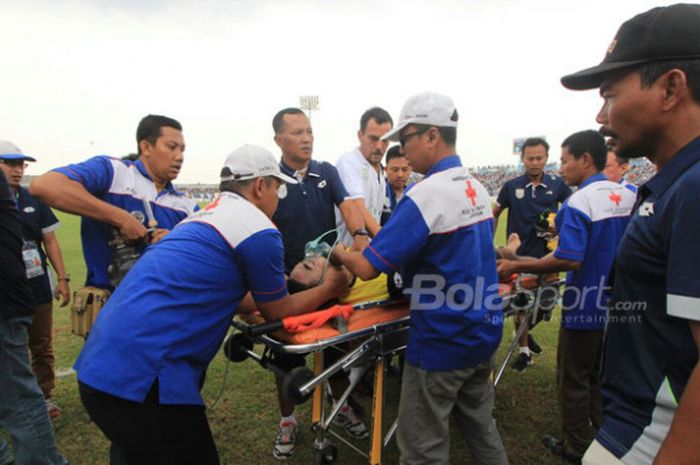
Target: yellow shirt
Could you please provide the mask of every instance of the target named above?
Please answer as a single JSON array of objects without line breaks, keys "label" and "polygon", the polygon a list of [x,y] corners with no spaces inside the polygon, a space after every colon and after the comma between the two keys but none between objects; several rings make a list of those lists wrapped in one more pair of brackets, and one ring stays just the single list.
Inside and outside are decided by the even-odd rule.
[{"label": "yellow shirt", "polygon": [[340,304],[354,304],[375,301],[386,300],[390,298],[387,286],[387,275],[382,273],[378,277],[368,281],[364,281],[359,278],[358,277],[350,290],[349,294],[339,299]]}]

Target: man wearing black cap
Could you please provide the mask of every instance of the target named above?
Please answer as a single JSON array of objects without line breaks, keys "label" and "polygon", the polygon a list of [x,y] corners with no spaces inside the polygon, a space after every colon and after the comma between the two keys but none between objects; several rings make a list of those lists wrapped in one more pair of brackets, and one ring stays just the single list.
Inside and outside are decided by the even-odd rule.
[{"label": "man wearing black cap", "polygon": [[[45,401],[36,379],[31,369],[27,344],[27,329],[32,320],[31,289],[28,284],[21,251],[23,242],[22,228],[14,197],[3,171],[0,169],[0,265],[0,342],[0,426],[11,434],[17,464],[63,465],[67,463],[57,450],[51,425],[45,406]],[[7,442],[0,436],[0,465],[13,463]]]},{"label": "man wearing black cap", "polygon": [[697,432],[700,428],[700,367],[697,360],[700,347],[700,246],[697,242],[697,228],[700,221],[700,123],[700,5],[679,4],[652,9],[629,20],[620,27],[601,64],[562,78],[563,85],[571,90],[599,88],[605,102],[596,119],[612,137],[619,155],[626,157],[645,156],[657,165],[658,173],[640,188],[630,223],[619,247],[612,281],[613,294],[610,306],[602,373],[604,420],[596,439],[583,458],[583,464],[696,464],[700,451]]},{"label": "man wearing black cap", "polygon": [[48,206],[32,196],[21,184],[27,162],[33,162],[37,159],[23,153],[16,145],[7,141],[0,141],[0,169],[6,175],[15,198],[22,225],[23,239],[23,256],[26,267],[26,273],[32,292],[33,321],[28,329],[32,366],[45,397],[47,410],[52,419],[60,416],[61,410],[51,399],[55,381],[55,360],[52,341],[53,325],[53,294],[47,264],[49,260],[57,274],[56,296],[62,298],[61,307],[65,307],[71,300],[69,283],[70,277],[66,272],[59,243],[55,231],[61,224]]}]

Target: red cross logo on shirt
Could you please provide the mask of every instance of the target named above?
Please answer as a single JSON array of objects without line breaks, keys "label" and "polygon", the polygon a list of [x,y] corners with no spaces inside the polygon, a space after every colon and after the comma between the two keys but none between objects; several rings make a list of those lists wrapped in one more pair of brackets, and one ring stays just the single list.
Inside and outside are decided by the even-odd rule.
[{"label": "red cross logo on shirt", "polygon": [[467,188],[465,192],[467,197],[471,200],[472,206],[476,206],[476,200],[477,194],[476,190],[472,187],[471,183],[468,179],[467,182]]},{"label": "red cross logo on shirt", "polygon": [[221,196],[217,196],[217,198],[210,204],[206,207],[205,208],[204,210],[208,211],[212,210],[218,206],[221,200]]},{"label": "red cross logo on shirt", "polygon": [[616,192],[611,192],[610,196],[609,197],[610,200],[616,203],[617,204],[615,205],[619,207],[620,202],[622,199],[621,195],[614,193]]}]

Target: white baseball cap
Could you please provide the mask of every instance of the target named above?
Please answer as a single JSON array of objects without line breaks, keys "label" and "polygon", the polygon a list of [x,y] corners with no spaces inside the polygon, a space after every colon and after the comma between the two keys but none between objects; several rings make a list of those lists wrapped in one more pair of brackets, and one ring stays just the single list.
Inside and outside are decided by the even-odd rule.
[{"label": "white baseball cap", "polygon": [[226,159],[224,168],[228,168],[231,174],[221,175],[221,181],[242,181],[254,179],[260,177],[273,176],[286,183],[293,184],[298,184],[295,179],[282,173],[280,169],[279,164],[272,153],[262,147],[246,144],[230,153]]},{"label": "white baseball cap", "polygon": [[398,141],[400,131],[410,124],[425,125],[440,127],[458,127],[458,114],[452,99],[446,96],[439,94],[430,92],[426,92],[410,97],[405,103],[400,114],[398,123],[393,129],[382,136],[382,140]]},{"label": "white baseball cap", "polygon": [[7,160],[21,160],[34,162],[37,160],[30,156],[24,154],[21,149],[11,142],[2,140],[0,140],[0,159]]}]

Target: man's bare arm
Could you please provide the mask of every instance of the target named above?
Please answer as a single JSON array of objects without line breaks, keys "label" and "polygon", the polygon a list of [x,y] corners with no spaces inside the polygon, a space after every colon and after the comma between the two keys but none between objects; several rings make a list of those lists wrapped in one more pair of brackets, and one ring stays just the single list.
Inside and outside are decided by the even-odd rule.
[{"label": "man's bare arm", "polygon": [[521,257],[517,260],[498,260],[498,270],[500,278],[508,278],[514,273],[537,273],[537,274],[554,272],[569,271],[574,271],[580,269],[581,262],[572,260],[561,259],[556,257],[551,253],[546,256],[539,259],[531,257]]},{"label": "man's bare arm", "polygon": [[493,212],[494,222],[494,232],[497,230],[498,226],[499,217],[503,210],[498,204],[494,204],[492,214]]},{"label": "man's bare arm", "polygon": [[43,241],[46,254],[53,267],[56,272],[58,280],[57,285],[57,291],[62,300],[61,307],[65,307],[70,302],[71,298],[70,287],[61,251],[55,232],[43,233]]},{"label": "man's bare arm", "polygon": [[347,251],[341,246],[337,246],[332,252],[331,261],[337,263],[344,265],[354,274],[364,281],[367,281],[376,278],[380,273],[363,255],[361,252],[355,251]]},{"label": "man's bare arm", "polygon": [[348,289],[347,279],[340,271],[333,267],[328,267],[323,281],[319,286],[270,302],[265,302],[255,301],[255,305],[262,315],[267,321],[307,313],[315,310],[324,303],[332,299],[347,293]]},{"label": "man's bare arm", "polygon": [[351,202],[354,206],[357,212],[359,212],[362,219],[364,223],[365,228],[369,233],[372,237],[376,236],[381,228],[379,224],[371,214],[367,208],[362,197],[358,199],[351,199],[346,202]]},{"label": "man's bare arm", "polygon": [[[700,442],[696,436],[700,430],[700,362],[695,365],[681,398],[669,431],[653,463],[655,465],[687,465],[696,464],[700,453]],[[689,326],[699,353],[700,353],[700,322],[690,321]]]},{"label": "man's bare arm", "polygon": [[128,212],[101,200],[89,193],[81,184],[70,179],[62,173],[54,172],[49,172],[34,179],[29,188],[30,194],[38,198],[43,202],[62,211],[75,214],[113,225],[118,228],[122,236],[129,240],[138,240],[146,236],[147,230],[141,223]]},{"label": "man's bare arm", "polygon": [[[356,205],[350,200],[345,200],[339,205],[339,209],[348,230],[351,234],[360,229],[364,229],[364,221],[360,212],[356,207]],[[353,249],[362,251],[369,244],[369,237],[362,235],[355,235],[353,238]]]}]

